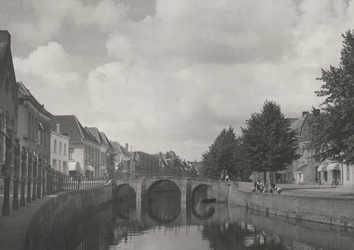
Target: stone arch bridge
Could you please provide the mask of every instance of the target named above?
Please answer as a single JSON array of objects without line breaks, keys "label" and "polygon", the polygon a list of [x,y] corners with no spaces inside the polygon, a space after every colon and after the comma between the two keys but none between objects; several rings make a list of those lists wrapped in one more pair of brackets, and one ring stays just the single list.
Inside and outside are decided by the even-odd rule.
[{"label": "stone arch bridge", "polygon": [[145,202],[149,200],[150,194],[154,187],[160,183],[168,181],[173,183],[179,188],[181,195],[181,202],[184,203],[191,202],[193,199],[193,195],[196,189],[200,187],[207,187],[212,192],[208,192],[209,198],[215,198],[216,203],[227,203],[229,194],[230,186],[233,182],[228,182],[216,180],[207,180],[195,179],[183,177],[145,177],[141,178],[136,178],[118,179],[114,181],[116,185],[114,194],[118,194],[120,189],[125,186],[131,187],[134,191],[136,195],[136,202]]}]

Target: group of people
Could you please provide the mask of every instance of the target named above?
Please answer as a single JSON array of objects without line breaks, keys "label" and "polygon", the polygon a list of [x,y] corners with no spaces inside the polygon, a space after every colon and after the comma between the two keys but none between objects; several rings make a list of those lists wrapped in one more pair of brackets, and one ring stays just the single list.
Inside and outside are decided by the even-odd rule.
[{"label": "group of people", "polygon": [[268,193],[281,194],[282,190],[281,188],[277,187],[276,183],[272,182],[270,184],[268,180],[265,181],[265,183],[258,178],[254,180],[254,183],[252,188],[252,192],[261,193]]},{"label": "group of people", "polygon": [[226,169],[224,169],[223,171],[222,169],[221,176],[221,180],[224,181],[230,181],[230,179],[228,173]]}]

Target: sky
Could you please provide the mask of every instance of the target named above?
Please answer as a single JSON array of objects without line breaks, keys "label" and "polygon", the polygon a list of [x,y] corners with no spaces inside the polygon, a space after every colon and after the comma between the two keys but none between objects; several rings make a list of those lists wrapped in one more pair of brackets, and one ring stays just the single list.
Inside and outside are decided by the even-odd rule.
[{"label": "sky", "polygon": [[320,90],[322,82],[315,79],[321,76],[321,69],[328,69],[330,65],[338,66],[343,39],[341,34],[354,29],[354,0],[335,1],[279,0],[259,1],[251,0],[203,0],[180,0],[176,1],[164,0],[19,0],[9,1],[1,0],[0,17],[0,30],[8,30],[11,35],[11,48],[17,81],[22,81],[35,97],[52,115],[76,115],[83,126],[96,127],[112,141],[117,141],[122,145],[129,144],[129,149],[153,154],[172,150],[181,158],[190,161],[200,161],[223,129],[234,128],[237,136],[241,136],[241,128],[253,113],[260,112],[266,100],[277,102],[286,117],[292,118],[301,117],[302,112],[318,108],[323,99],[316,96],[315,91]]}]

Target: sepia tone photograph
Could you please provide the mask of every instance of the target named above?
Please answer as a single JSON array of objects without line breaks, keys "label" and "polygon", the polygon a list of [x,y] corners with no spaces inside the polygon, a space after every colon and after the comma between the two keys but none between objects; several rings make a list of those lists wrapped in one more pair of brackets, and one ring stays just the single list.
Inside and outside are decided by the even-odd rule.
[{"label": "sepia tone photograph", "polygon": [[0,0],[0,250],[190,250],[354,250],[354,0],[220,0],[216,1],[178,0]]}]

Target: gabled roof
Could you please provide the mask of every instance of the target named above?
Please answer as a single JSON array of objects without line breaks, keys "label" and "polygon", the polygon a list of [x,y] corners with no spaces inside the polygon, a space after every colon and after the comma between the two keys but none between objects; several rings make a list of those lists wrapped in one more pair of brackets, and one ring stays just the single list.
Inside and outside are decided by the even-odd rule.
[{"label": "gabled roof", "polygon": [[52,116],[52,114],[45,109],[44,106],[45,105],[40,104],[34,96],[30,93],[29,89],[27,89],[25,85],[24,85],[21,81],[16,83],[17,85],[17,95],[19,99],[30,99],[31,103],[39,110],[44,113],[50,116]]},{"label": "gabled roof", "polygon": [[99,131],[96,127],[89,127],[91,128],[86,127],[85,128],[88,132],[93,138],[93,139],[99,143],[104,145],[104,141]]},{"label": "gabled roof", "polygon": [[57,116],[53,116],[52,119],[51,124],[51,128],[56,131],[56,124],[60,124],[61,126],[60,127],[61,133],[70,137],[70,141],[80,141],[84,139],[97,143],[89,132],[85,130],[75,115],[61,115]]},{"label": "gabled roof", "polygon": [[111,143],[108,139],[104,132],[100,132],[101,135],[104,141],[105,145],[111,148],[113,148],[113,147]]},{"label": "gabled roof", "polygon": [[0,61],[3,61],[7,51],[10,50],[11,37],[8,31],[6,30],[0,30]]},{"label": "gabled roof", "polygon": [[308,126],[308,122],[312,119],[313,115],[314,114],[307,114],[305,115],[291,124],[291,129],[297,132],[298,134],[298,136],[303,136],[303,129],[307,127]]}]

